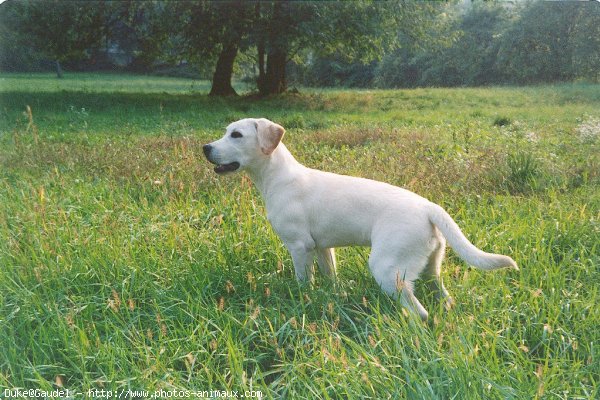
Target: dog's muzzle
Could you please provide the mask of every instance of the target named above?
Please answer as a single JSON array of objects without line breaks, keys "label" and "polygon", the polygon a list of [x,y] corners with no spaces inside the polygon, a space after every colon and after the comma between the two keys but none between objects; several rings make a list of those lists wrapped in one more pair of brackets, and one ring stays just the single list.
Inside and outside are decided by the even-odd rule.
[{"label": "dog's muzzle", "polygon": [[207,145],[203,145],[203,151],[206,158],[210,161],[210,154],[212,150],[212,146],[209,144],[205,144]]},{"label": "dog's muzzle", "polygon": [[237,170],[240,166],[239,162],[234,162],[226,164],[220,164],[214,161],[211,157],[212,147],[209,143],[203,146],[203,150],[204,154],[208,161],[212,163],[218,165],[214,169],[215,173],[221,174]]}]

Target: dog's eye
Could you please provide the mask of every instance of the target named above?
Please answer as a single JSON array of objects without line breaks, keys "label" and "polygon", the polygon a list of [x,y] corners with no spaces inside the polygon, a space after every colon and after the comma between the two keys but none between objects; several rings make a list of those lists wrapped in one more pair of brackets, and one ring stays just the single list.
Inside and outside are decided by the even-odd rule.
[{"label": "dog's eye", "polygon": [[244,136],[239,132],[235,131],[231,133],[231,137],[234,138],[240,138]]}]

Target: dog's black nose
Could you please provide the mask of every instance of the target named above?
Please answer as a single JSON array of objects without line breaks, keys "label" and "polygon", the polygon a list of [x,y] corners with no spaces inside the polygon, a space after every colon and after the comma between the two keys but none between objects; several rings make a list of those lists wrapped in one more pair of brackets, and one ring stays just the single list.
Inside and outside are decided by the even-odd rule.
[{"label": "dog's black nose", "polygon": [[210,153],[212,149],[212,146],[209,144],[207,144],[203,146],[203,151],[206,157],[208,158]]}]

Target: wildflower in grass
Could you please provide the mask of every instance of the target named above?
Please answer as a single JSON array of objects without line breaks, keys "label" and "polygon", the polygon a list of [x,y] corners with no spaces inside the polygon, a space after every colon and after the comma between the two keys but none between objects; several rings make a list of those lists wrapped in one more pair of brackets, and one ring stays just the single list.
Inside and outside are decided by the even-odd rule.
[{"label": "wildflower in grass", "polygon": [[372,335],[368,335],[368,340],[371,347],[374,348],[377,346],[377,342],[376,341]]},{"label": "wildflower in grass", "polygon": [[544,389],[544,385],[543,381],[540,381],[539,386],[538,384],[537,395],[538,398],[542,397],[545,391]]},{"label": "wildflower in grass", "polygon": [[413,343],[416,349],[419,350],[420,348],[420,340],[418,336],[414,336],[413,339]]},{"label": "wildflower in grass", "polygon": [[297,321],[295,317],[293,317],[288,321],[290,322],[290,326],[295,329],[297,329],[298,325]]},{"label": "wildflower in grass", "polygon": [[276,352],[279,358],[282,359],[284,358],[285,354],[285,353],[282,348],[278,347],[276,347]]},{"label": "wildflower in grass", "polygon": [[228,294],[229,294],[235,291],[235,288],[231,281],[228,280],[225,287]]},{"label": "wildflower in grass", "polygon": [[196,361],[196,355],[195,357],[192,353],[188,353],[185,357],[185,361],[186,365],[189,369],[193,368],[194,365]]},{"label": "wildflower in grass", "polygon": [[247,176],[246,175],[242,175],[241,180],[241,186],[245,188],[250,188],[252,187],[252,183],[251,179]]},{"label": "wildflower in grass", "polygon": [[588,117],[587,119],[579,124],[576,129],[577,134],[580,140],[585,143],[592,143],[597,141],[600,136],[600,119],[592,117]]},{"label": "wildflower in grass", "polygon": [[324,358],[324,362],[326,363],[329,361],[336,362],[337,360],[338,359],[325,348],[323,348],[322,347],[321,352]]},{"label": "wildflower in grass", "polygon": [[363,372],[361,375],[361,378],[364,383],[368,385],[370,385],[370,381],[367,374]]},{"label": "wildflower in grass", "polygon": [[536,143],[539,141],[539,137],[538,136],[535,132],[531,131],[530,131],[526,133],[525,132],[525,137],[528,141],[532,143]]},{"label": "wildflower in grass", "polygon": [[36,279],[38,283],[42,283],[42,278],[41,267],[35,267],[34,270],[34,274]]},{"label": "wildflower in grass", "polygon": [[537,364],[536,371],[534,373],[535,376],[541,379],[543,375],[543,364]]},{"label": "wildflower in grass", "polygon": [[386,372],[387,370],[381,363],[378,357],[373,357],[373,364],[383,372]]},{"label": "wildflower in grass", "polygon": [[335,335],[332,341],[332,344],[331,344],[333,348],[336,352],[340,352],[341,350],[341,340],[339,336],[337,335]]},{"label": "wildflower in grass", "polygon": [[252,320],[256,320],[260,314],[260,306],[257,306],[252,313],[250,317]]},{"label": "wildflower in grass", "polygon": [[338,330],[340,322],[340,317],[338,316],[337,315],[332,325],[332,330]]},{"label": "wildflower in grass", "polygon": [[114,312],[118,312],[121,305],[121,301],[119,295],[115,289],[112,289],[112,298],[108,298],[108,307],[112,309]]},{"label": "wildflower in grass", "polygon": [[252,273],[253,272],[248,272],[247,275],[247,282],[253,292],[256,291],[256,279]]},{"label": "wildflower in grass", "polygon": [[348,360],[345,354],[343,352],[340,357],[340,362],[342,366],[343,369],[347,369],[349,368],[348,364]]},{"label": "wildflower in grass", "polygon": [[331,316],[335,315],[334,314],[334,304],[331,302],[329,302],[327,306],[327,313]]},{"label": "wildflower in grass", "polygon": [[526,345],[522,344],[518,347],[521,351],[522,351],[526,353],[529,352],[529,348]]},{"label": "wildflower in grass", "polygon": [[160,314],[157,314],[156,319],[158,325],[160,330],[160,336],[162,337],[166,337],[167,335],[167,327],[165,323],[163,321]]},{"label": "wildflower in grass", "polygon": [[65,316],[65,320],[69,328],[71,328],[71,329],[75,327],[74,317],[73,316],[73,312],[71,311]]},{"label": "wildflower in grass", "polygon": [[220,215],[214,216],[211,220],[211,224],[210,222],[211,228],[214,228],[222,225],[223,223],[223,214],[218,214]]}]

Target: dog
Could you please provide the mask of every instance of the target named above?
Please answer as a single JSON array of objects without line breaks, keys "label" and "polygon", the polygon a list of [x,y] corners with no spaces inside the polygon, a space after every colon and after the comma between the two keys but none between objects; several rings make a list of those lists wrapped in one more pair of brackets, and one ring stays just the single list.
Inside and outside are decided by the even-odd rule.
[{"label": "dog", "polygon": [[208,161],[215,165],[214,172],[225,175],[241,171],[246,171],[264,199],[268,220],[289,251],[293,260],[296,278],[300,281],[312,281],[314,258],[323,274],[335,278],[336,264],[334,248],[354,245],[371,247],[368,265],[373,276],[383,291],[396,298],[410,311],[427,320],[429,314],[414,294],[414,281],[420,277],[426,278],[427,284],[447,309],[454,303],[440,277],[441,263],[445,253],[446,241],[464,261],[484,271],[507,267],[519,270],[513,258],[504,255],[487,253],[474,246],[463,234],[458,226],[443,208],[408,190],[377,181],[326,172],[309,168],[299,163],[282,142],[285,131],[283,127],[267,119],[248,118],[231,123],[221,139],[203,146],[203,151]]}]

